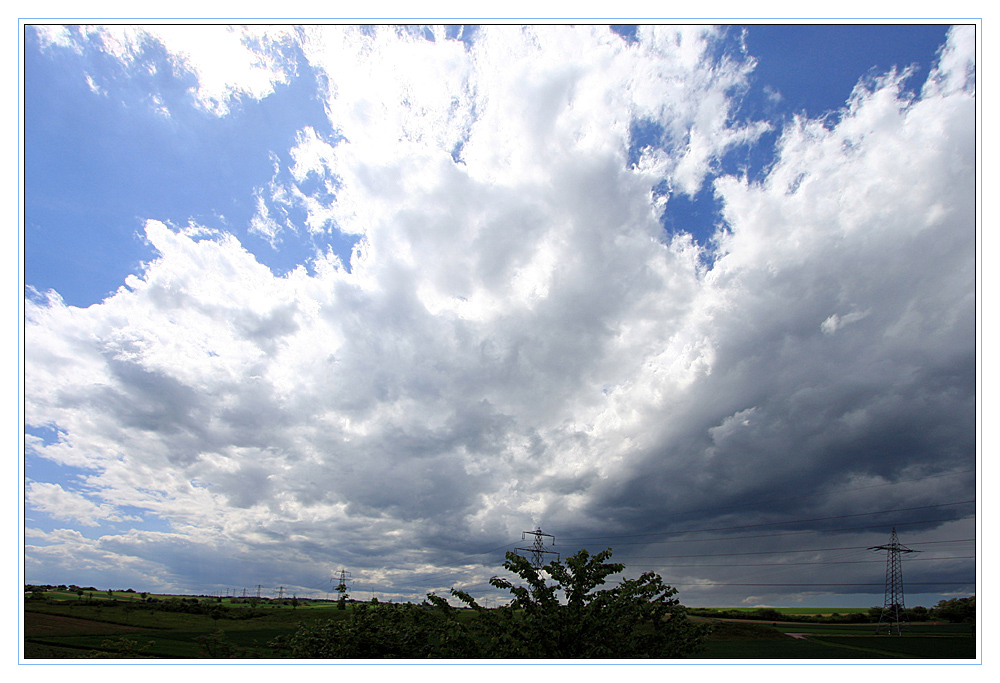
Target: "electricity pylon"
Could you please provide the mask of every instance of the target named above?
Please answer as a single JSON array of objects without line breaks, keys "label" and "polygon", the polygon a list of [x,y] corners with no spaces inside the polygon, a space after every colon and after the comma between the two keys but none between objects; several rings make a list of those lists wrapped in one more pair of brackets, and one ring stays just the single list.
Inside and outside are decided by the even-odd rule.
[{"label": "electricity pylon", "polygon": [[336,589],[339,595],[338,601],[343,602],[347,597],[347,593],[348,589],[347,585],[351,577],[351,573],[341,568],[339,575],[339,581]]},{"label": "electricity pylon", "polygon": [[897,535],[895,527],[893,527],[889,544],[871,547],[868,550],[887,551],[887,557],[884,605],[876,631],[876,635],[885,628],[890,635],[894,632],[900,636],[902,624],[906,621],[904,610],[904,594],[900,554],[918,552],[900,544]]},{"label": "electricity pylon", "polygon": [[550,534],[543,533],[538,527],[535,531],[530,531],[522,532],[522,540],[525,540],[527,535],[533,535],[535,539],[531,547],[527,548],[520,547],[514,549],[517,551],[524,551],[531,552],[532,556],[531,564],[536,569],[541,569],[543,566],[545,554],[555,554],[558,560],[560,556],[558,552],[545,550],[544,545],[543,537],[547,537],[552,538],[551,546],[555,544],[555,537]]}]

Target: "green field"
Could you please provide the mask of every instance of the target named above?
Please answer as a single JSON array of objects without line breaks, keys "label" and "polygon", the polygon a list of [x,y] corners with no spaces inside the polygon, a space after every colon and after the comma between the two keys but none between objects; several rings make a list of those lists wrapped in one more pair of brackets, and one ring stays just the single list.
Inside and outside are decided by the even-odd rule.
[{"label": "green field", "polygon": [[875,626],[871,624],[808,624],[788,622],[773,625],[754,623],[719,621],[699,659],[764,659],[775,660],[798,659],[930,659],[947,660],[960,659],[975,660],[976,645],[972,624],[911,624],[906,627],[903,635],[875,634]]},{"label": "green field", "polygon": [[[814,607],[812,608],[774,608],[777,612],[787,615],[805,615],[828,616],[832,614],[840,614],[867,613],[870,608],[820,608]],[[715,608],[720,610],[729,611],[745,612],[750,613],[755,611],[761,608],[754,608],[740,607],[738,608]]]},{"label": "green field", "polygon": [[[279,654],[267,645],[276,637],[293,633],[299,625],[350,617],[353,605],[338,611],[336,603],[305,601],[295,608],[264,599],[254,605],[230,599],[152,596],[162,602],[147,603],[135,592],[94,592],[92,600],[69,592],[48,591],[44,600],[26,598],[24,616],[24,655],[26,660],[142,657],[164,659],[272,658]],[[759,623],[696,618],[714,623],[715,629],[698,659],[765,659],[769,660],[852,659],[907,659],[974,660],[977,652],[972,624],[910,624],[903,636],[875,635],[873,624]],[[828,614],[832,611],[795,611],[788,614]],[[463,619],[476,618],[472,611],[461,614]],[[206,613],[188,613],[180,609],[200,610]],[[217,604],[224,609],[210,613]]]},{"label": "green field", "polygon": [[139,647],[146,647],[141,654],[148,657],[165,658],[196,658],[209,656],[228,643],[236,652],[255,657],[265,657],[272,654],[266,644],[275,637],[293,632],[299,624],[321,620],[345,618],[351,610],[339,611],[329,603],[297,608],[266,606],[233,608],[247,618],[214,618],[210,615],[140,609],[126,610],[121,601],[117,606],[81,605],[61,601],[47,604],[26,604],[24,616],[25,658],[68,657],[78,658],[90,656],[95,652],[114,654],[121,650],[122,640],[133,641]]}]

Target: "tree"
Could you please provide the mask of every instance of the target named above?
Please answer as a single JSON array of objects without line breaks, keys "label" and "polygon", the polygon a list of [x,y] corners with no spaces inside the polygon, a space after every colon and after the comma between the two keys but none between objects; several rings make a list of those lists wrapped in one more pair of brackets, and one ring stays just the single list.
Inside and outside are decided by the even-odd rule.
[{"label": "tree", "polygon": [[935,618],[944,620],[953,623],[973,623],[975,619],[976,608],[975,603],[975,596],[963,598],[956,598],[939,601],[931,611],[931,615]]},{"label": "tree", "polygon": [[101,642],[101,650],[94,651],[87,656],[90,658],[109,658],[113,659],[132,658],[142,658],[147,656],[145,653],[155,645],[155,641],[147,641],[143,646],[136,641],[123,636],[116,639],[107,639]]},{"label": "tree", "polygon": [[[614,588],[601,589],[609,576],[623,572],[625,565],[609,562],[611,549],[592,556],[584,549],[562,563],[556,560],[540,571],[515,553],[508,553],[504,567],[521,577],[527,585],[516,585],[505,578],[493,577],[489,583],[514,595],[509,605],[487,610],[462,590],[452,589],[451,594],[476,611],[473,615],[450,606],[445,598],[427,594],[436,611],[410,604],[400,605],[371,603],[360,605],[346,618],[300,627],[294,635],[273,640],[271,646],[285,656],[297,658],[544,658],[559,659],[680,658],[698,652],[711,627],[689,621],[685,609],[674,596],[677,592],[652,571],[634,579],[624,579]],[[549,584],[543,571],[555,582]]]},{"label": "tree", "polygon": [[201,647],[199,655],[206,658],[217,659],[233,659],[246,658],[248,655],[245,649],[239,647],[228,641],[224,632],[220,629],[209,635],[205,635],[199,636],[195,639]]},{"label": "tree", "polygon": [[315,659],[328,658],[363,659],[390,658],[423,659],[434,655],[433,637],[439,629],[441,618],[412,606],[406,607],[374,602],[358,605],[347,619],[333,620],[302,626],[291,637],[279,637],[269,644],[287,657]]},{"label": "tree", "polygon": [[[490,585],[508,590],[514,598],[507,606],[489,610],[482,607],[465,592],[454,589],[450,593],[478,612],[478,619],[468,623],[472,638],[452,640],[466,645],[477,644],[479,651],[470,656],[513,658],[601,659],[640,658],[675,658],[688,656],[700,650],[711,627],[688,621],[684,607],[673,597],[677,592],[653,572],[646,572],[637,579],[623,579],[615,588],[599,589],[610,575],[624,572],[625,564],[607,562],[613,552],[609,549],[592,556],[585,549],[566,559],[565,565],[555,560],[539,571],[524,558],[511,552],[507,553],[504,567],[519,576],[527,585],[515,585],[507,579],[492,577]],[[444,600],[436,596],[428,596],[456,623]],[[541,574],[545,572],[556,582],[550,585]],[[559,598],[560,591],[564,595],[565,605]]]}]

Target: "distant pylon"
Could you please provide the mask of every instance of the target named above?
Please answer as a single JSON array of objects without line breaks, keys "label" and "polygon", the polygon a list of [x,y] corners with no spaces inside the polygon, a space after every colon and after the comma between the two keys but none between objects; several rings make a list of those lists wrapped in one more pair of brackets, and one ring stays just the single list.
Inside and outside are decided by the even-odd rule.
[{"label": "distant pylon", "polygon": [[558,560],[560,556],[557,552],[544,550],[544,544],[543,537],[547,537],[552,538],[552,546],[555,542],[555,537],[550,534],[543,533],[539,526],[535,531],[530,531],[522,532],[522,540],[525,540],[527,535],[533,535],[535,539],[531,547],[527,548],[521,547],[514,549],[518,551],[526,551],[532,554],[531,564],[536,569],[540,569],[543,567],[545,554],[555,554]]},{"label": "distant pylon", "polygon": [[906,620],[905,616],[904,595],[900,554],[917,552],[899,543],[895,527],[892,528],[890,544],[871,547],[868,550],[887,551],[887,557],[884,604],[877,628],[875,633],[879,633],[885,628],[891,635],[895,629],[897,635],[901,634],[901,626]]},{"label": "distant pylon", "polygon": [[348,587],[347,585],[351,577],[351,573],[343,569],[341,569],[339,573],[339,581],[336,589],[339,595],[337,599],[341,600],[346,599],[347,595]]}]

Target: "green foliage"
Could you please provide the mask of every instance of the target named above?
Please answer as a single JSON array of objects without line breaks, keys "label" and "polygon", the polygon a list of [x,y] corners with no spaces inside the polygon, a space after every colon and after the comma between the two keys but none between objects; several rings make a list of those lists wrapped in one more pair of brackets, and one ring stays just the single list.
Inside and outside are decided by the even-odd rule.
[{"label": "green foliage", "polygon": [[[128,620],[136,632],[123,634],[125,600],[116,607],[105,599],[78,601],[75,596],[68,600],[25,601],[24,656],[29,659],[80,658],[95,650],[115,650],[121,646],[113,640],[110,644],[102,642],[123,635],[137,641],[132,653],[148,658],[194,658],[206,656],[222,660],[232,657],[269,659],[291,655],[287,646],[279,651],[266,646],[280,636],[286,640],[301,627],[326,621],[350,621],[356,603],[349,603],[345,611],[337,610],[335,601],[300,606],[299,610],[265,610],[234,606],[217,622],[209,614],[156,610],[157,603],[134,602],[136,609]],[[886,657],[866,650],[789,638],[779,639],[778,629],[819,636],[875,636],[874,627],[860,629],[816,616],[810,624],[785,625],[773,630],[768,624],[718,622],[703,651],[691,657],[703,659],[750,658],[776,659]],[[452,609],[452,620],[428,600],[419,607],[383,605],[387,608],[423,610],[424,648],[430,657],[472,657],[483,650],[484,630],[476,627],[480,615],[473,609]],[[955,651],[975,652],[975,623],[945,623],[938,619],[938,623],[910,623],[901,638],[878,637],[882,642],[919,638],[921,657],[934,658],[972,657]],[[760,633],[732,632],[751,628],[769,633],[773,639],[763,639]],[[155,639],[155,645],[136,653],[150,639]],[[49,615],[75,618],[66,620],[48,620]],[[222,627],[226,634],[211,635]],[[126,643],[123,649],[126,656],[131,646]],[[688,609],[689,615],[702,610]],[[137,632],[139,628],[156,631]]]},{"label": "green foliage", "polygon": [[113,659],[136,658],[142,658],[146,656],[145,652],[155,645],[155,641],[148,641],[143,645],[139,645],[138,641],[127,638],[123,636],[116,639],[106,639],[101,643],[102,650],[91,653],[88,658],[108,658]]},{"label": "green foliage", "polygon": [[235,645],[228,640],[225,634],[222,630],[218,630],[210,634],[199,636],[195,639],[198,643],[200,647],[198,655],[201,657],[215,659],[230,659],[245,658],[249,656],[246,650]]},{"label": "green foliage", "polygon": [[972,623],[975,621],[976,607],[975,596],[939,601],[930,612],[932,618],[944,620],[953,623]]},{"label": "green foliage", "polygon": [[271,642],[270,646],[277,649],[286,657],[315,659],[326,658],[365,659],[376,658],[425,658],[432,655],[434,648],[432,640],[440,625],[440,618],[412,605],[378,604],[374,603],[357,605],[349,619],[327,621],[309,626],[302,626],[291,637],[280,637]]},{"label": "green foliage", "polygon": [[[599,589],[609,576],[624,571],[624,564],[607,562],[613,552],[609,549],[592,556],[585,549],[567,559],[565,565],[557,561],[550,562],[543,570],[556,582],[552,585],[525,558],[508,552],[503,566],[519,576],[527,585],[515,585],[507,579],[492,577],[491,585],[510,591],[514,600],[505,607],[488,610],[478,605],[466,592],[452,589],[452,594],[477,611],[479,618],[468,624],[471,637],[461,642],[478,646],[465,655],[477,657],[570,659],[679,658],[698,652],[711,626],[689,622],[685,609],[674,596],[677,590],[663,583],[661,576],[648,571],[636,579],[624,579],[612,589]],[[449,615],[440,598],[429,596]],[[565,604],[558,599],[559,591],[564,595]]]},{"label": "green foliage", "polygon": [[821,624],[830,623],[850,624],[877,623],[881,614],[881,608],[875,607],[861,611],[856,610],[845,613],[824,614],[807,612],[800,608],[757,608],[753,609],[743,608],[730,609],[708,608],[692,608],[688,610],[691,615],[716,619],[733,619],[757,621],[810,623]]},{"label": "green foliage", "polygon": [[[608,589],[601,589],[609,576],[623,571],[624,565],[607,562],[611,555],[610,549],[592,556],[584,549],[563,563],[554,561],[539,571],[519,555],[508,553],[504,567],[521,577],[526,585],[515,585],[507,579],[492,577],[491,585],[508,590],[514,597],[509,605],[486,610],[464,591],[454,589],[450,592],[474,611],[458,610],[440,596],[427,595],[434,607],[370,603],[357,607],[348,619],[301,626],[294,635],[276,639],[269,644],[285,656],[296,658],[449,658],[562,659],[679,658],[698,652],[711,626],[689,622],[684,609],[674,597],[677,592],[652,571]],[[549,584],[542,571],[555,581]]]},{"label": "green foliage", "polygon": [[713,624],[713,631],[709,637],[709,641],[769,641],[773,640],[786,641],[792,637],[769,625],[752,622],[724,621],[719,621]]}]

